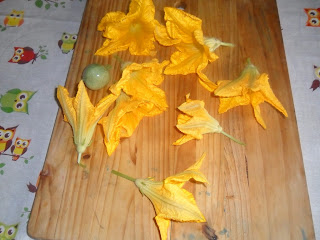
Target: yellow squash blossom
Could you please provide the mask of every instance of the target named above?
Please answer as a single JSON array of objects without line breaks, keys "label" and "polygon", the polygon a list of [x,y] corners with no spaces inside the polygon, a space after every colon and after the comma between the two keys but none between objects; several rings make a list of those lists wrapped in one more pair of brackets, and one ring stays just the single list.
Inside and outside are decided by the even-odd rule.
[{"label": "yellow squash blossom", "polygon": [[121,138],[129,137],[131,136],[141,120],[143,118],[145,110],[141,109],[146,105],[142,99],[132,98],[123,92],[119,96],[116,101],[116,105],[108,115],[107,117],[103,117],[99,122],[103,127],[104,135],[104,142],[109,156],[113,153],[119,144]]},{"label": "yellow squash blossom", "polygon": [[98,55],[106,56],[118,51],[123,51],[128,49],[132,55],[155,55],[154,47],[155,49],[154,43],[155,39],[154,36],[154,32],[157,22],[154,18],[155,12],[155,8],[152,0],[132,0],[129,7],[129,12],[126,14],[122,12],[109,12],[104,16],[98,26],[98,30],[103,32],[103,36],[107,38],[100,49],[97,50],[95,54]]},{"label": "yellow squash blossom", "polygon": [[156,181],[152,178],[136,179],[113,170],[111,172],[134,182],[142,194],[146,196],[153,204],[156,214],[155,219],[160,231],[161,239],[163,240],[167,239],[167,231],[171,220],[183,222],[206,222],[205,218],[199,209],[192,194],[186,190],[182,188],[185,183],[191,179],[193,179],[198,182],[207,183],[207,180],[203,173],[199,172],[203,159],[206,157],[204,153],[201,158],[193,165],[180,173],[169,177],[161,181]]},{"label": "yellow squash blossom", "polygon": [[102,124],[105,136],[104,139],[108,154],[111,155],[119,144],[121,138],[127,137],[131,136],[141,120],[145,116],[151,117],[161,113],[166,110],[167,105],[165,92],[156,86],[163,82],[163,67],[169,63],[165,61],[159,64],[157,59],[155,59],[150,62],[139,64],[135,63],[127,64],[123,71],[121,79],[109,89],[112,93],[118,96],[115,107],[107,116],[98,123]]},{"label": "yellow squash blossom", "polygon": [[144,101],[145,107],[143,108],[147,111],[143,112],[145,116],[153,116],[162,113],[167,107],[166,96],[164,91],[157,86],[163,82],[164,78],[163,73],[163,68],[168,64],[168,60],[158,64],[158,59],[154,59],[150,62],[140,64],[136,63],[132,63],[126,66],[123,71],[121,79],[115,84],[110,87],[110,91],[116,95],[118,95],[123,91],[128,95]]},{"label": "yellow squash blossom", "polygon": [[208,133],[221,133],[228,137],[239,144],[243,145],[245,144],[237,140],[228,134],[224,132],[218,121],[211,116],[204,107],[204,102],[199,100],[191,100],[188,93],[186,97],[186,102],[179,106],[178,108],[183,114],[178,114],[178,122],[176,126],[181,132],[186,134],[172,144],[177,145],[181,145],[191,140],[196,139],[201,139],[204,137],[201,135]]},{"label": "yellow squash blossom", "polygon": [[177,51],[172,54],[170,59],[171,63],[165,69],[164,73],[169,75],[182,74],[184,75],[192,73],[196,73],[202,86],[212,92],[216,88],[216,84],[209,80],[207,76],[201,71],[207,66],[208,62],[213,62],[219,57],[212,52],[219,46],[234,46],[231,44],[225,43],[213,38],[204,37],[202,29],[202,20],[194,16],[176,8],[164,7],[166,24],[166,32],[164,27],[157,25],[156,27],[155,34],[157,41],[161,44],[166,46],[173,45],[177,48]]},{"label": "yellow squash blossom", "polygon": [[280,102],[276,97],[273,92],[269,84],[268,79],[268,75],[265,73],[260,74],[257,68],[250,62],[249,58],[245,68],[237,79],[233,80],[218,81],[218,88],[214,92],[215,95],[220,97],[219,113],[223,113],[234,107],[242,105],[247,105],[251,104],[253,108],[255,117],[259,124],[264,128],[266,128],[266,125],[261,115],[260,109],[259,105],[266,101],[278,110],[285,116],[288,117],[287,113],[285,109]]},{"label": "yellow squash blossom", "polygon": [[95,107],[92,104],[87,93],[86,89],[82,80],[78,83],[78,90],[76,96],[72,98],[69,97],[69,93],[67,89],[61,86],[58,86],[57,93],[57,97],[59,101],[63,111],[64,115],[64,120],[68,122],[71,126],[73,131],[74,142],[78,153],[78,163],[81,164],[81,155],[85,150],[90,143],[96,126],[100,119],[108,109],[111,104],[116,100],[117,96],[113,94],[111,94],[101,99]]}]

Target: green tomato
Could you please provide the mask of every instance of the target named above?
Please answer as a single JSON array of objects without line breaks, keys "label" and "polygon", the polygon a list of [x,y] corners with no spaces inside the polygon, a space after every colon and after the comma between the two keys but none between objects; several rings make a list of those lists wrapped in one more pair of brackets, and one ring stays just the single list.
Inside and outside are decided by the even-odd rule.
[{"label": "green tomato", "polygon": [[110,79],[109,68],[110,70],[110,65],[104,66],[105,65],[95,64],[89,64],[84,70],[82,74],[82,79],[87,87],[92,90],[96,90],[100,89],[104,87],[109,83]]}]

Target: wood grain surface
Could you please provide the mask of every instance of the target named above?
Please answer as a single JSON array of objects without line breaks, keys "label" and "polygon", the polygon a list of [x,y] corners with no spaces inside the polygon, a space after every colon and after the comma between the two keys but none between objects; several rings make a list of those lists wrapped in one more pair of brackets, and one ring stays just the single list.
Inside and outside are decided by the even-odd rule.
[{"label": "wood grain surface", "polygon": [[[59,110],[28,226],[30,236],[37,239],[59,239],[63,240],[94,239],[119,239],[152,240],[161,239],[154,219],[155,213],[152,205],[131,182],[111,174],[112,168],[136,178],[153,177],[158,181],[185,169],[192,164],[206,151],[207,155],[201,169],[211,184],[186,183],[185,188],[193,193],[197,203],[207,220],[205,224],[171,222],[168,239],[175,240],[212,239],[235,240],[308,240],[315,239],[301,151],[276,2],[275,0],[185,0],[185,11],[203,19],[203,34],[236,44],[234,48],[220,48],[215,51],[220,59],[208,65],[204,72],[212,81],[232,79],[236,78],[243,68],[248,57],[261,71],[269,74],[271,87],[288,112],[289,117],[285,118],[267,103],[261,104],[261,112],[267,126],[265,131],[255,120],[251,106],[236,107],[223,114],[217,114],[219,100],[200,85],[195,74],[171,76],[166,76],[161,88],[166,92],[169,109],[162,114],[151,118],[144,118],[131,138],[123,139],[115,152],[109,158],[104,147],[102,128],[98,126],[91,145],[83,155],[82,162],[87,165],[88,172],[77,165],[77,158],[70,125],[63,120]],[[67,90],[74,96],[84,68],[90,63],[111,64],[112,81],[115,82],[121,78],[120,63],[113,57],[99,57],[93,55],[105,40],[96,28],[102,17],[109,11],[128,11],[129,0],[88,0],[66,83]],[[209,113],[217,119],[226,132],[245,142],[245,147],[237,144],[220,134],[206,134],[202,140],[189,142],[179,147],[171,144],[183,135],[175,127],[178,112],[176,108],[184,102],[186,93],[193,99],[204,100]],[[156,7],[156,19],[163,23],[164,6],[175,6],[178,1],[166,0],[153,0]],[[127,51],[116,53],[121,59],[140,63],[151,60],[151,57],[132,56]],[[174,48],[157,46],[158,52],[156,56],[160,61],[168,59]],[[89,96],[94,104],[108,93],[108,86],[98,91],[89,91]]]}]

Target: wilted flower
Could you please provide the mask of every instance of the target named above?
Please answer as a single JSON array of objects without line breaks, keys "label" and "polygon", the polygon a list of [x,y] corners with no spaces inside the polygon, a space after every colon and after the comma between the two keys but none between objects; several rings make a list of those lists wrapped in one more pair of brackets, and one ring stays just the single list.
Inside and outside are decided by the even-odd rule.
[{"label": "wilted flower", "polygon": [[155,8],[152,0],[132,0],[129,7],[129,12],[126,14],[122,12],[109,12],[104,16],[98,26],[98,30],[103,32],[103,36],[107,38],[100,49],[97,50],[96,55],[102,55],[106,56],[118,51],[123,51],[128,49],[132,55],[155,55],[154,47],[155,49],[154,43],[155,39],[154,36],[154,32],[157,22],[154,18],[155,12]]},{"label": "wilted flower", "polygon": [[167,107],[166,96],[164,91],[158,87],[164,80],[163,69],[168,63],[168,61],[164,61],[160,64],[157,59],[153,59],[152,61],[140,64],[136,63],[132,63],[126,66],[123,71],[121,79],[115,84],[110,87],[110,91],[116,95],[118,95],[123,91],[128,95],[140,99],[142,99],[147,106],[145,106],[146,111],[144,116],[153,116],[162,113]]},{"label": "wilted flower", "polygon": [[112,173],[134,182],[142,194],[146,196],[152,203],[157,214],[155,219],[160,231],[161,237],[163,240],[167,239],[167,231],[170,221],[171,220],[185,222],[187,221],[192,222],[206,222],[205,218],[197,206],[194,198],[192,194],[183,188],[184,183],[192,179],[198,182],[206,183],[207,181],[206,177],[199,170],[203,160],[206,157],[204,153],[201,158],[193,165],[181,173],[171,176],[161,181],[156,181],[152,178],[138,179],[133,178],[113,170]]},{"label": "wilted flower", "polygon": [[144,116],[143,112],[145,112],[143,106],[145,105],[143,100],[128,96],[128,95],[123,92],[122,91],[118,98],[117,98],[115,107],[110,111],[107,117],[103,117],[99,122],[103,127],[104,135],[104,142],[109,156],[113,153],[119,144],[121,138],[126,138],[131,136]]},{"label": "wilted flower", "polygon": [[251,104],[253,108],[255,117],[259,124],[264,128],[267,128],[261,114],[259,105],[265,101],[269,103],[287,117],[287,113],[285,109],[280,102],[276,97],[273,92],[269,84],[268,79],[268,75],[265,73],[260,74],[257,68],[251,62],[248,58],[247,64],[241,74],[238,78],[234,80],[230,80],[218,81],[218,88],[214,92],[215,95],[220,97],[219,113],[223,113],[234,107],[242,105],[247,105]]},{"label": "wilted flower", "polygon": [[220,46],[234,46],[231,44],[225,43],[215,38],[204,37],[202,29],[202,20],[190,14],[175,8],[167,7],[164,9],[165,13],[166,27],[157,25],[156,27],[155,34],[157,41],[161,44],[167,46],[173,45],[179,50],[172,54],[170,59],[171,63],[165,69],[164,73],[169,75],[182,74],[184,75],[192,73],[196,73],[202,86],[203,86],[210,91],[214,91],[216,84],[209,80],[207,76],[201,71],[206,67],[209,62],[215,61],[218,57],[213,51]]},{"label": "wilted flower", "polygon": [[73,131],[74,141],[78,154],[78,164],[81,164],[81,154],[83,153],[90,143],[96,126],[100,119],[108,109],[111,104],[116,100],[117,96],[113,94],[111,94],[100,100],[96,106],[94,107],[91,102],[87,93],[86,89],[82,80],[79,83],[77,92],[76,97],[72,98],[69,97],[69,93],[67,89],[59,85],[57,91],[57,96],[63,111],[64,115],[64,120],[68,122],[71,126]]},{"label": "wilted flower", "polygon": [[107,117],[102,118],[99,123],[102,124],[105,137],[104,138],[104,142],[106,146],[108,154],[111,155],[120,143],[120,139],[131,136],[141,120],[145,116],[150,117],[161,113],[166,110],[167,107],[166,96],[164,91],[158,87],[163,81],[163,67],[169,63],[166,61],[158,64],[158,60],[155,59],[150,62],[140,64],[134,63],[125,64],[121,79],[108,90],[118,96],[114,109],[109,113]]},{"label": "wilted flower", "polygon": [[228,134],[224,132],[218,121],[210,115],[204,107],[204,102],[199,100],[191,100],[188,93],[186,97],[186,102],[179,106],[178,109],[183,113],[178,115],[178,122],[176,126],[184,135],[173,144],[176,145],[181,145],[184,143],[194,139],[203,139],[203,134],[212,133],[221,133],[239,144],[243,145],[245,144],[241,142]]}]

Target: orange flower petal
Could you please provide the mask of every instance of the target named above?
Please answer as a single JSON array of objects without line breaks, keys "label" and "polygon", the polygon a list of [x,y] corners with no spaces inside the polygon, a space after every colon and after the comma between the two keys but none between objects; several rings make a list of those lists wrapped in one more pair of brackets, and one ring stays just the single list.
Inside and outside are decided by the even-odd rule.
[{"label": "orange flower petal", "polygon": [[218,86],[214,92],[215,95],[220,97],[219,113],[225,112],[234,107],[242,105],[246,105],[251,104],[253,108],[255,117],[259,124],[264,128],[266,128],[266,125],[262,118],[260,109],[259,105],[264,102],[267,102],[280,111],[283,115],[287,117],[287,113],[285,109],[280,102],[276,97],[273,92],[269,84],[268,79],[268,75],[264,73],[260,74],[255,66],[249,60],[245,68],[237,79],[230,81],[218,81]]},{"label": "orange flower petal", "polygon": [[132,0],[129,9],[129,13],[126,15],[120,12],[115,12],[107,13],[105,17],[101,21],[98,26],[98,30],[105,31],[103,35],[107,38],[102,47],[96,51],[96,55],[106,56],[118,51],[122,51],[128,49],[132,55],[155,55],[154,36],[154,32],[156,24],[156,20],[154,19],[155,9],[152,0]]}]

